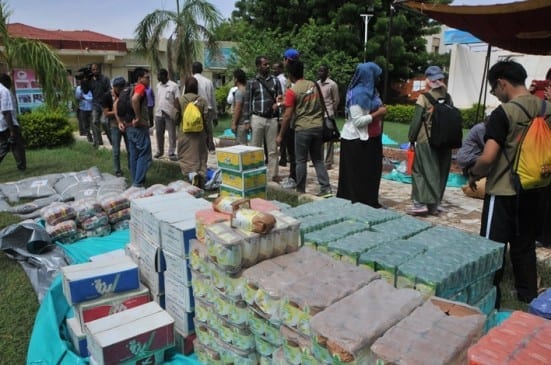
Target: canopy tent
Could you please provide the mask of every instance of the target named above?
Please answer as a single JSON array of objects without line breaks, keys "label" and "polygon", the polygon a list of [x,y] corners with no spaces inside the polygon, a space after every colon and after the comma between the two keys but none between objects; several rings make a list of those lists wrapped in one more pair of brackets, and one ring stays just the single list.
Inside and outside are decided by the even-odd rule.
[{"label": "canopy tent", "polygon": [[466,31],[490,45],[507,50],[526,54],[551,55],[551,0],[534,0],[492,5],[464,6],[443,5],[411,0],[395,1],[395,5],[402,6],[419,12],[450,27]]}]

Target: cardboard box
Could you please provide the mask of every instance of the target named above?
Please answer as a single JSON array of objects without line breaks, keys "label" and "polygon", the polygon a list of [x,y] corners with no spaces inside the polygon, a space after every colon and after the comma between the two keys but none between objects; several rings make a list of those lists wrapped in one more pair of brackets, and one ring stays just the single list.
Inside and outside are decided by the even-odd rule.
[{"label": "cardboard box", "polygon": [[266,199],[266,186],[262,187],[252,188],[254,189],[241,190],[233,188],[233,187],[221,184],[220,189],[220,196],[233,196],[247,198],[259,198]]},{"label": "cardboard box", "polygon": [[192,287],[185,285],[181,282],[172,278],[168,280],[165,276],[165,296],[166,302],[170,301],[174,302],[177,307],[181,308],[188,313],[193,313],[195,305]]},{"label": "cardboard box", "polygon": [[101,254],[92,256],[91,255],[89,259],[91,262],[104,260],[107,259],[116,259],[126,255],[124,249],[119,249],[111,251]]},{"label": "cardboard box", "polygon": [[251,146],[238,145],[229,147],[216,149],[218,167],[236,171],[241,171],[258,168],[265,165],[263,148],[255,147]]},{"label": "cardboard box", "polygon": [[89,357],[89,352],[87,346],[87,341],[86,336],[80,324],[78,319],[76,317],[66,318],[66,324],[69,335],[75,351],[80,357]]},{"label": "cardboard box", "polygon": [[97,299],[80,303],[75,306],[75,314],[83,331],[85,323],[117,313],[150,302],[151,300],[149,289],[142,285],[139,289],[113,295],[107,296]]},{"label": "cardboard box", "polygon": [[196,238],[196,232],[195,219],[194,216],[192,218],[182,221],[169,224],[163,224],[161,227],[161,239],[164,252],[169,252],[175,255],[183,257],[187,257],[189,253],[190,241],[191,240]]},{"label": "cardboard box", "polygon": [[107,294],[127,291],[139,288],[139,278],[138,267],[127,255],[116,259],[110,259],[66,266],[61,268],[63,292],[69,304],[76,304],[85,301],[95,299]]},{"label": "cardboard box", "polygon": [[90,353],[96,362],[107,365],[125,363],[135,363],[139,360],[151,358],[155,362],[154,354],[165,350],[174,346],[174,319],[155,302],[151,302],[146,304],[90,322],[86,324],[86,334]]},{"label": "cardboard box", "polygon": [[154,239],[162,248],[162,239],[161,234],[162,226],[181,221],[194,218],[196,210],[211,207],[211,203],[203,199],[194,199],[192,200],[167,202],[162,211],[154,212],[146,212],[144,215],[144,231],[146,238]]},{"label": "cardboard box", "polygon": [[163,250],[164,259],[166,263],[165,280],[173,280],[178,281],[187,286],[191,286],[191,269],[189,263],[189,259],[178,256],[167,251]]},{"label": "cardboard box", "polygon": [[182,307],[180,302],[169,297],[165,297],[166,311],[173,317],[175,321],[174,326],[176,332],[178,332],[184,336],[188,336],[194,332],[194,312],[188,312]]},{"label": "cardboard box", "polygon": [[246,190],[264,186],[266,186],[267,182],[267,167],[261,167],[259,168],[241,171],[237,171],[226,169],[221,169],[222,180],[222,184],[232,187],[239,190]]},{"label": "cardboard box", "polygon": [[153,270],[145,268],[143,265],[140,265],[140,279],[142,283],[148,287],[150,291],[153,298],[159,295],[164,294],[164,272],[157,272]]},{"label": "cardboard box", "polygon": [[148,271],[162,272],[166,270],[166,264],[164,260],[160,246],[151,241],[144,237],[140,237],[137,243],[140,253],[140,269],[150,270]]}]

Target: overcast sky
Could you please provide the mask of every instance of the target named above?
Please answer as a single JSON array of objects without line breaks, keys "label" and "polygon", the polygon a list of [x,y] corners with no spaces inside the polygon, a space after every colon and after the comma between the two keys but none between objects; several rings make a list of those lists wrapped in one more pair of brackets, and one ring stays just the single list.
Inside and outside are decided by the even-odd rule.
[{"label": "overcast sky", "polygon": [[[12,13],[9,19],[10,24],[17,22],[36,27],[51,30],[89,30],[119,38],[133,38],[133,34],[137,24],[148,14],[157,9],[176,10],[176,0],[7,0],[8,6]],[[234,7],[235,1],[229,0],[210,0],[218,9],[224,18],[230,17]],[[472,5],[510,2],[514,0],[456,0],[453,4],[467,4]]]}]

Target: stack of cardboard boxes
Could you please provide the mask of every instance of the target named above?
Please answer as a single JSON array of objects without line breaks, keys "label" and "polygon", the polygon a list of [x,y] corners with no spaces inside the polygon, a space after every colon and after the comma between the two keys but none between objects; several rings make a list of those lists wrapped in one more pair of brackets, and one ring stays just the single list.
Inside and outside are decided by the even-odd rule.
[{"label": "stack of cardboard boxes", "polygon": [[266,183],[267,185],[266,171],[263,148],[241,145],[216,149],[218,165],[222,173],[222,183],[220,189],[220,196],[238,196],[246,198],[266,198]]}]

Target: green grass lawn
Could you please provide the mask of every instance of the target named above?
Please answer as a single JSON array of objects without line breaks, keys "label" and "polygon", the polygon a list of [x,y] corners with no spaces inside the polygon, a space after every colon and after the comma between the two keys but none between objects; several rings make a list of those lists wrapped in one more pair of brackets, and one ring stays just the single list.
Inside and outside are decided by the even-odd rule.
[{"label": "green grass lawn", "polygon": [[[20,265],[7,257],[4,253],[0,253],[0,321],[0,365],[26,364],[26,354],[29,340],[34,322],[35,314],[38,308],[38,301],[27,277]],[[12,155],[8,155],[0,165],[0,183],[15,181],[25,178],[47,174],[85,170],[93,166],[97,166],[101,172],[113,173],[111,162],[111,154],[109,150],[101,149],[94,149],[88,142],[78,142],[71,146],[53,149],[27,151],[27,170],[22,173],[17,170]],[[176,164],[169,164],[154,160],[153,164],[148,173],[148,185],[159,183],[165,184],[182,178],[179,168]],[[503,285],[504,298],[503,303],[504,308],[519,309],[526,309],[526,305],[517,302],[511,294],[512,282],[510,265],[508,264]],[[407,125],[385,122],[385,133],[395,141],[403,142],[407,141]],[[287,202],[294,205],[300,202],[297,194],[269,190],[268,198]],[[10,214],[0,213],[0,229],[21,220]],[[230,125],[229,118],[224,117],[215,130],[215,135],[220,135]],[[551,270],[547,267],[540,267],[540,273],[545,283],[551,283]],[[123,173],[128,176],[126,168]],[[126,159],[125,154],[120,159]]]}]

